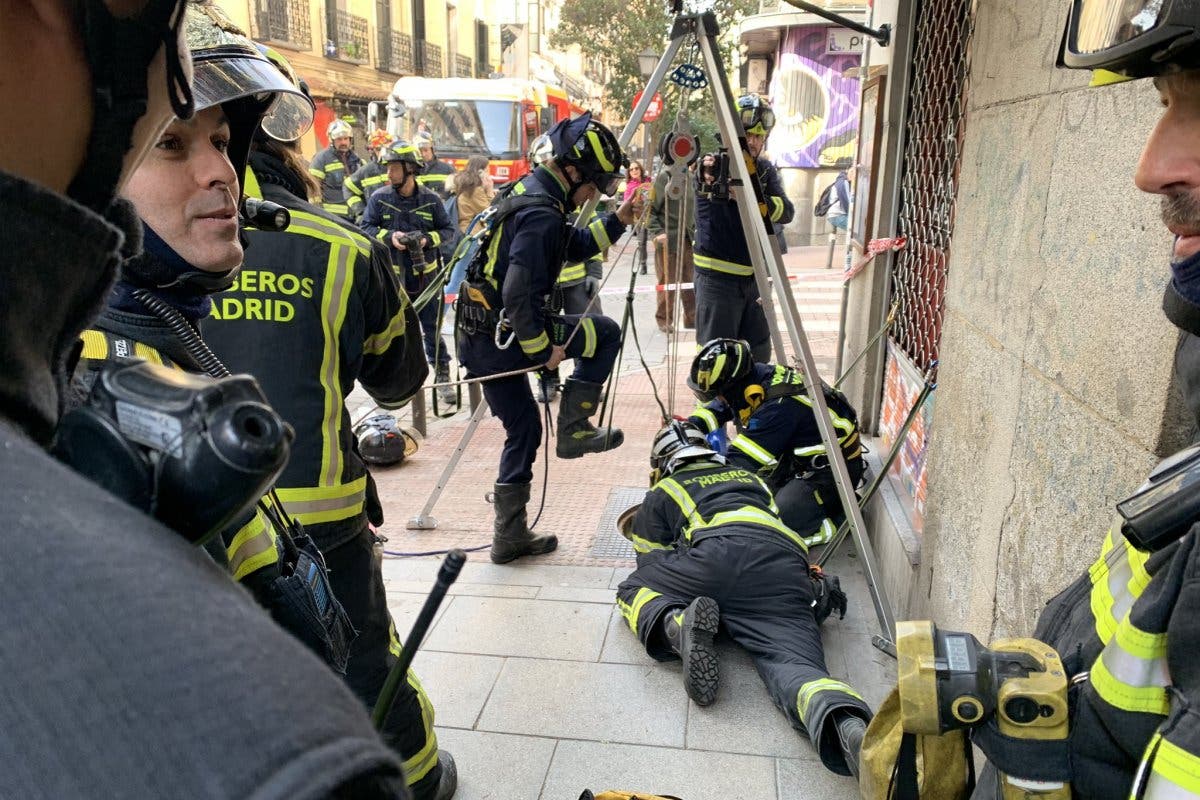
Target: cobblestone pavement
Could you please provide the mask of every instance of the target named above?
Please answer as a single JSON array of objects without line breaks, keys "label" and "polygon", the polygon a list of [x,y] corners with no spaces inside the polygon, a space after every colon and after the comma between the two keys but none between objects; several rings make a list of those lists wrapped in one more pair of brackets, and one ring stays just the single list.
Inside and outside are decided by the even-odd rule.
[{"label": "cobblestone pavement", "polygon": [[[503,566],[491,565],[485,551],[474,554],[441,610],[415,665],[435,705],[440,741],[459,760],[461,800],[492,798],[575,800],[583,789],[625,788],[676,795],[686,800],[846,798],[858,796],[853,782],[824,771],[805,735],[792,730],[770,700],[747,656],[727,642],[722,645],[722,686],[716,703],[704,709],[688,701],[682,689],[677,663],[658,663],[647,657],[614,608],[614,587],[633,569],[632,553],[613,525],[617,513],[640,499],[648,483],[647,449],[660,417],[650,377],[669,412],[686,412],[694,404],[682,381],[695,346],[693,332],[684,330],[674,344],[654,325],[653,271],[637,276],[632,311],[650,376],[643,370],[630,336],[612,399],[614,423],[625,431],[625,445],[607,453],[566,461],[549,454],[549,490],[536,530],[560,537],[556,553]],[[497,420],[485,416],[431,514],[437,530],[406,530],[405,522],[419,514],[469,422],[469,409],[446,419],[431,419],[418,453],[399,467],[375,472],[387,520],[382,529],[390,555],[489,544],[493,517],[485,496],[492,484],[504,434]],[[852,600],[846,620],[828,620],[822,630],[830,672],[856,686],[874,707],[894,682],[894,664],[869,645],[875,622],[862,571],[848,546],[832,564]],[[784,259],[821,375],[832,373],[842,293],[836,271],[825,271],[827,247],[795,248]],[[401,634],[409,629],[438,568],[439,558],[386,556],[384,565],[390,604]],[[620,321],[630,275],[631,245],[616,261],[602,298],[605,312]],[[538,513],[545,452],[536,464],[531,516]],[[350,399],[355,420],[372,409],[371,400],[359,391]],[[411,424],[411,409],[401,414],[402,424]]]}]

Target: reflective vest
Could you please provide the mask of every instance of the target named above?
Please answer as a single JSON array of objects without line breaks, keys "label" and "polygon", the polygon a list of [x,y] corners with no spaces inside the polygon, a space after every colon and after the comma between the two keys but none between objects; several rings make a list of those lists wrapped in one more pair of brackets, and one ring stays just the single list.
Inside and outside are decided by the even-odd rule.
[{"label": "reflective vest", "polygon": [[349,215],[353,219],[359,219],[365,210],[366,201],[372,193],[388,183],[387,167],[377,161],[371,160],[344,180],[343,188],[344,195]]},{"label": "reflective vest", "polygon": [[344,182],[347,177],[355,173],[363,164],[362,160],[354,151],[347,152],[345,162],[331,145],[316,155],[309,166],[309,173],[319,181],[321,192],[321,207],[330,213],[346,219],[350,219],[350,211],[344,195]]}]

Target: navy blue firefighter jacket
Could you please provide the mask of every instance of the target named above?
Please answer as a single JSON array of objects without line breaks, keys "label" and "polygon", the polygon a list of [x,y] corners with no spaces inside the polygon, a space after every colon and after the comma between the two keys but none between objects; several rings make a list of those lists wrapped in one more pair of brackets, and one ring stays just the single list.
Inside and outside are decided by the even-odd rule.
[{"label": "navy blue firefighter jacket", "polygon": [[[745,235],[737,206],[733,199],[717,200],[698,192],[696,202],[696,220],[694,246],[694,262],[696,268],[740,276],[752,276],[754,272]],[[794,218],[794,207],[783,188],[778,172],[765,158],[759,157],[756,161],[757,169],[766,197],[770,221],[784,226]]]}]

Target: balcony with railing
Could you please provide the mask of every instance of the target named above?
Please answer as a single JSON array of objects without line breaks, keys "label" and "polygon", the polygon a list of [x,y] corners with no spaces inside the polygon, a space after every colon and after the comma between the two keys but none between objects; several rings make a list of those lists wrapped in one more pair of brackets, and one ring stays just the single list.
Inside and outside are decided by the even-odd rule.
[{"label": "balcony with railing", "polygon": [[253,0],[252,37],[258,40],[284,44],[298,50],[308,50],[312,44],[309,4],[304,0]]},{"label": "balcony with railing", "polygon": [[334,14],[327,19],[327,40],[325,44],[325,56],[354,63],[367,64],[370,58],[369,45],[368,22],[366,18],[348,13],[339,9],[330,9]]},{"label": "balcony with railing", "polygon": [[469,56],[459,53],[455,54],[455,76],[460,77],[472,77],[472,60]]},{"label": "balcony with railing", "polygon": [[415,67],[418,74],[428,77],[444,77],[442,47],[427,41],[419,41],[417,49],[418,57]]},{"label": "balcony with railing", "polygon": [[377,63],[380,70],[406,75],[414,74],[414,62],[413,41],[410,35],[395,30],[381,29],[378,33]]}]

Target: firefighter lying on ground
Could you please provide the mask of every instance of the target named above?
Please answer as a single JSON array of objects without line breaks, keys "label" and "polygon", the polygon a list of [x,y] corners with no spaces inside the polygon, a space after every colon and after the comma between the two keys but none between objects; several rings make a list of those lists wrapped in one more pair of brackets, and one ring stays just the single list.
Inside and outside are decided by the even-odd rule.
[{"label": "firefighter lying on ground", "polygon": [[811,579],[804,538],[783,523],[766,484],[752,472],[728,463],[708,446],[703,432],[686,423],[674,421],[656,435],[650,459],[655,482],[633,520],[632,537],[639,567],[617,588],[618,605],[628,624],[651,656],[659,660],[681,658],[685,692],[700,705],[709,705],[716,697],[720,675],[713,638],[720,627],[751,655],[774,702],[796,729],[807,733],[826,767],[835,773],[858,775],[858,756],[870,709],[853,687],[828,675],[818,624],[835,605],[845,614],[845,597],[832,579],[819,588],[826,601],[814,612],[815,585],[826,579]]},{"label": "firefighter lying on ground", "polygon": [[[599,398],[621,345],[619,324],[600,315],[577,316],[548,314],[545,305],[564,260],[586,259],[619,237],[640,212],[641,197],[579,230],[566,225],[567,213],[595,196],[613,191],[625,158],[613,133],[586,114],[560,122],[548,133],[554,158],[520,180],[498,204],[513,211],[498,223],[482,264],[471,266],[465,284],[472,290],[458,295],[458,355],[472,376],[486,376],[543,365],[553,371],[564,358],[575,358],[575,371],[565,384],[558,414],[556,452],[560,458],[573,458],[618,447],[624,439],[620,429],[597,429],[588,419],[599,411]],[[556,549],[556,536],[535,536],[527,527],[526,505],[529,500],[533,466],[542,437],[541,413],[533,398],[527,373],[483,381],[483,393],[493,413],[501,419],[507,433],[494,492],[496,520],[491,559],[499,563]]]},{"label": "firefighter lying on ground", "polygon": [[[442,242],[452,240],[457,231],[457,222],[451,220],[440,198],[431,191],[421,187],[417,180],[423,165],[416,147],[399,140],[392,144],[383,157],[389,183],[368,198],[361,225],[363,232],[387,245],[392,251],[394,263],[403,276],[404,287],[412,301],[422,294],[437,275],[439,268],[438,249]],[[450,355],[439,328],[443,304],[436,297],[418,310],[428,363],[435,368],[435,381],[440,384],[449,382]],[[443,404],[452,405],[457,401],[452,387],[442,386],[437,391]],[[424,264],[418,263],[409,247],[422,250]],[[419,245],[407,237],[419,234]]]},{"label": "firefighter lying on ground", "polygon": [[[800,372],[784,366],[754,362],[749,343],[743,340],[717,339],[704,345],[693,361],[687,383],[702,403],[688,419],[708,434],[733,421],[739,434],[731,441],[727,455],[731,464],[766,477],[785,524],[802,534],[808,547],[829,542],[844,514],[824,444]],[[859,483],[864,469],[856,412],[841,393],[826,386],[824,394],[852,482]]]}]

